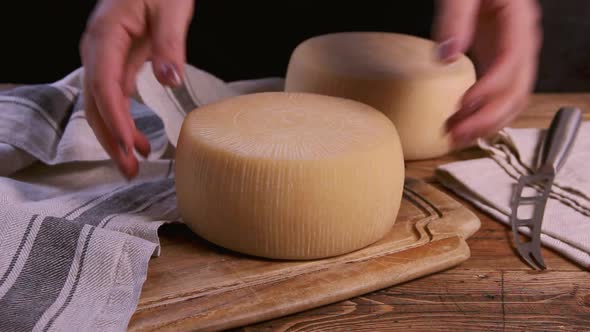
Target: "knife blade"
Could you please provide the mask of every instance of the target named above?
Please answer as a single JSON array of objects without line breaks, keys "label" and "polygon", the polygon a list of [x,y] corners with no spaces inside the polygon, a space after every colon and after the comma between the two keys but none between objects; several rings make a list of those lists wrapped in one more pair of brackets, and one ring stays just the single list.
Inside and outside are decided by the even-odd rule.
[{"label": "knife blade", "polygon": [[168,88],[174,97],[185,114],[187,114],[199,107],[199,106],[195,99],[191,93],[186,83],[186,77],[180,85],[172,88]]}]

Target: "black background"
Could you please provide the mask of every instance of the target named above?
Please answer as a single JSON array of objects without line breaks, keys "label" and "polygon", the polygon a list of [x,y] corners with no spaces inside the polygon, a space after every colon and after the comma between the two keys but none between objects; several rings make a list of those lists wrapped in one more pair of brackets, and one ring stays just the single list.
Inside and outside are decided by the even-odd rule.
[{"label": "black background", "polygon": [[[226,80],[231,80],[284,74],[290,54],[295,46],[306,38],[326,32],[350,30],[372,30],[404,32],[424,36],[429,36],[432,11],[432,1],[417,1],[415,5],[402,7],[397,1],[331,1],[327,0],[307,1],[249,1],[197,0],[187,42],[187,62],[206,70]],[[0,82],[35,83],[54,81],[80,66],[78,44],[87,19],[93,8],[95,1],[72,0],[68,1],[22,1],[3,6],[0,22],[2,41]]]},{"label": "black background", "polygon": [[[323,33],[339,31],[390,31],[429,37],[433,13],[433,2],[429,0],[400,1],[396,0],[335,1],[331,0],[280,0],[270,1],[218,0],[196,0],[195,14],[188,37],[188,62],[227,80],[284,75],[289,56],[295,46],[306,38]],[[0,82],[25,83],[38,83],[55,81],[80,66],[78,43],[88,17],[96,2],[89,0],[58,0],[14,1],[4,0],[0,6]],[[540,0],[543,10],[544,43],[536,89],[538,91],[590,91],[590,0]]]},{"label": "black background", "polygon": [[[310,0],[284,1],[196,0],[195,13],[190,29],[187,44],[188,62],[227,80],[278,75],[284,75],[289,56],[294,47],[305,38],[325,32],[351,30],[376,30],[404,32],[425,36],[429,35],[432,11],[432,1],[417,1],[412,5],[400,5],[400,1],[354,1]],[[88,17],[94,5],[94,1],[84,0],[56,1],[38,0],[34,1],[16,1],[2,6],[0,17],[0,31],[2,46],[0,62],[0,81],[20,83],[47,82],[59,79],[80,65],[78,43]]]}]

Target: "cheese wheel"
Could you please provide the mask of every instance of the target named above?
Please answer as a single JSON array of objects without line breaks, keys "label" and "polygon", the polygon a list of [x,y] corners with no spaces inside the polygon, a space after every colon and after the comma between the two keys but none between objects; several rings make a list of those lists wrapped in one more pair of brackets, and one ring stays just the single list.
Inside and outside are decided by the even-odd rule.
[{"label": "cheese wheel", "polygon": [[184,221],[195,233],[216,244],[243,253],[270,258],[287,259],[312,259],[344,254],[366,246],[382,238],[391,228],[396,218],[401,201],[404,178],[404,164],[399,137],[393,124],[381,113],[367,105],[346,99],[310,94],[268,92],[240,96],[204,106],[190,113],[182,125],[176,155],[176,185],[179,210]]},{"label": "cheese wheel", "polygon": [[294,50],[289,63],[286,80],[286,90],[294,92],[310,92],[353,99],[370,105],[386,114],[395,124],[401,139],[405,159],[410,160],[434,158],[448,153],[451,149],[450,140],[444,129],[444,124],[448,117],[457,110],[463,94],[475,81],[475,71],[472,62],[463,54],[457,61],[450,64],[441,64],[435,57],[435,45],[432,41],[412,36],[392,33],[367,32],[331,33],[305,40]]}]

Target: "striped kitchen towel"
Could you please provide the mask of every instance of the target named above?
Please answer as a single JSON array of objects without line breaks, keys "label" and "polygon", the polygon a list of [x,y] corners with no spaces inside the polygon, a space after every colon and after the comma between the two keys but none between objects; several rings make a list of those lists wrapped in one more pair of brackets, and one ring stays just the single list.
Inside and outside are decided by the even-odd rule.
[{"label": "striped kitchen towel", "polygon": [[0,331],[121,331],[125,329],[137,303],[142,285],[146,277],[147,264],[151,256],[157,253],[157,230],[161,223],[178,220],[171,161],[144,162],[137,179],[130,183],[124,181],[110,162],[95,162],[89,165],[66,164],[52,167],[35,165],[11,177],[0,177],[1,208],[0,213]]},{"label": "striped kitchen towel", "polygon": [[[168,139],[178,134],[173,131],[179,119],[176,99],[165,96],[170,92],[155,81],[147,64],[139,78],[140,94],[149,101],[131,100],[131,113],[137,126],[150,140],[152,151],[150,157],[141,160],[139,176],[130,182],[124,179],[98,143],[85,119],[80,83],[83,73],[80,69],[56,83],[20,87],[0,92],[0,331],[124,331],[137,305],[150,257],[160,254],[157,230],[162,224],[180,220],[176,207],[174,181],[173,160],[162,159],[167,147],[176,143]],[[227,83],[189,66],[188,75],[194,87],[201,88],[192,92],[204,103],[268,87],[268,81]]]},{"label": "striped kitchen towel", "polygon": [[[50,165],[79,161],[107,160],[108,156],[95,138],[85,118],[83,110],[83,99],[80,93],[83,70],[78,69],[60,81],[50,84],[22,86],[10,90],[0,91],[0,160],[9,162],[0,162],[0,176],[7,175],[38,160]],[[150,159],[157,159],[164,153],[168,143],[162,121],[153,111],[132,99],[131,112],[137,127],[145,133],[151,144],[152,150]]]}]

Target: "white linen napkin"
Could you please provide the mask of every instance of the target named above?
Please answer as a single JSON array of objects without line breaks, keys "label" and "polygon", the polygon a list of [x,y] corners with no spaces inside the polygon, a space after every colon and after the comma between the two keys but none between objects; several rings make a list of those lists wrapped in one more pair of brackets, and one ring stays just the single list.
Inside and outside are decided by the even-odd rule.
[{"label": "white linen napkin", "polygon": [[[442,184],[503,223],[509,223],[511,196],[520,176],[529,174],[534,167],[538,149],[547,130],[530,128],[522,129],[506,128],[491,140],[479,140],[478,146],[489,155],[485,158],[455,162],[439,167],[436,172],[437,178]],[[556,176],[546,208],[542,228],[541,240],[543,244],[555,250],[585,268],[590,269],[590,173],[587,166],[590,161],[590,122],[583,122],[578,135],[566,162]]]}]

